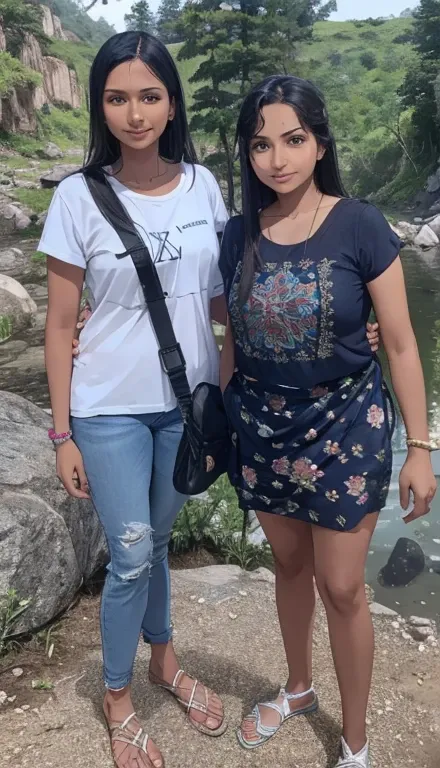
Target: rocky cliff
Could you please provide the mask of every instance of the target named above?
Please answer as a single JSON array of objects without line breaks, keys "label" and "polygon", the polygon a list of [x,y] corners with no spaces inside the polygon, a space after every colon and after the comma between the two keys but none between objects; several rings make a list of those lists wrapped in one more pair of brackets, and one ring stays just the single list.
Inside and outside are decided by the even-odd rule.
[{"label": "rocky cliff", "polygon": [[[37,126],[36,113],[45,104],[61,104],[75,108],[80,108],[82,100],[82,95],[75,71],[69,68],[65,62],[52,56],[44,56],[38,41],[33,35],[26,35],[20,55],[21,62],[26,66],[42,75],[42,85],[31,88],[16,88],[0,99],[0,125],[4,130],[12,132],[34,132]],[[72,39],[71,35],[66,34],[62,28],[60,20],[48,7],[42,5],[42,24],[44,33],[50,38],[65,40]],[[0,51],[6,50],[6,42],[3,30],[0,25]]]}]

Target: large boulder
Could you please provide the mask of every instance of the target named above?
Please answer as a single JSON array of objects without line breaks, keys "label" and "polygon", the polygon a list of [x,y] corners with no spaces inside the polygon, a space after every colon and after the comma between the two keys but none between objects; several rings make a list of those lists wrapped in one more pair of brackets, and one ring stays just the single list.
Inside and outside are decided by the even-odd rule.
[{"label": "large boulder", "polygon": [[69,164],[65,164],[63,165],[57,165],[50,171],[40,177],[40,182],[43,188],[56,188],[62,180],[69,175],[79,170],[80,166]]},{"label": "large boulder", "polygon": [[37,306],[24,287],[15,279],[7,275],[0,274],[0,314],[9,318],[12,325],[12,332],[15,333],[33,325],[37,314]]},{"label": "large boulder", "polygon": [[414,241],[414,244],[419,247],[424,249],[428,249],[433,248],[438,246],[440,242],[438,237],[433,230],[429,224],[425,224],[421,229]]},{"label": "large boulder", "polygon": [[379,574],[379,582],[384,586],[389,587],[406,586],[424,571],[426,562],[423,550],[417,542],[407,538],[403,537],[399,538],[387,563],[381,570]]},{"label": "large boulder", "polygon": [[44,411],[23,398],[0,390],[0,596],[10,589],[15,589],[20,598],[32,600],[29,607],[22,615],[15,631],[30,631],[42,626],[68,607],[81,584],[107,562],[107,549],[104,534],[91,502],[74,499],[67,495],[55,472],[55,454],[46,433],[51,424],[50,418]]}]

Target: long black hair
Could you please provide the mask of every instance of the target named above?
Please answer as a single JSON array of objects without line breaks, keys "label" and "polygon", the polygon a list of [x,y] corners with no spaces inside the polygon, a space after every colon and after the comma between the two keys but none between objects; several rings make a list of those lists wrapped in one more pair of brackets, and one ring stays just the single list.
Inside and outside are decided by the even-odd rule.
[{"label": "long black hair", "polygon": [[97,54],[91,68],[89,82],[90,131],[88,151],[84,168],[85,172],[101,171],[104,166],[115,164],[121,157],[120,143],[107,127],[104,116],[103,101],[104,89],[109,75],[114,68],[125,62],[139,58],[166,87],[170,100],[174,100],[175,110],[174,119],[168,123],[159,141],[159,154],[166,161],[177,163],[183,161],[193,164],[197,162],[196,152],[190,136],[185,107],[183,89],[176,65],[166,47],[161,41],[146,32],[128,31],[113,36],[105,42]]},{"label": "long black hair", "polygon": [[327,109],[321,91],[311,82],[294,76],[279,75],[269,77],[252,89],[242,104],[238,120],[236,141],[238,145],[241,170],[242,198],[242,209],[244,220],[245,244],[242,273],[239,290],[240,302],[245,303],[251,290],[256,269],[262,265],[259,255],[259,242],[261,234],[259,215],[262,210],[277,200],[276,193],[260,181],[253,170],[250,160],[250,143],[261,126],[262,120],[262,109],[266,106],[278,103],[289,105],[294,109],[303,128],[313,133],[319,146],[325,148],[325,153],[316,165],[314,175],[316,186],[322,194],[339,197],[348,197],[343,185],[340,174],[334,137],[330,129]]}]

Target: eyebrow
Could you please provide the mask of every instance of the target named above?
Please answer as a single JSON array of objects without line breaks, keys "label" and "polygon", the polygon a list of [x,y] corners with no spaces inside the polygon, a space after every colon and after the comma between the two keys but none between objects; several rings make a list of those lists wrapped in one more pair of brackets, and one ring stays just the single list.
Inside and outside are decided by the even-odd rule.
[{"label": "eyebrow", "polygon": [[[123,95],[127,93],[126,91],[119,89],[113,88],[112,88],[105,89],[104,93],[109,93],[109,92]],[[151,87],[142,89],[138,92],[142,93],[146,93],[156,91],[161,91],[161,88],[158,86],[154,87]]]},{"label": "eyebrow", "polygon": [[[298,126],[298,127],[289,130],[282,134],[281,137],[284,138],[290,135],[299,131],[303,130],[302,126]],[[266,139],[269,138],[260,134],[256,134],[253,138],[254,139]]]}]

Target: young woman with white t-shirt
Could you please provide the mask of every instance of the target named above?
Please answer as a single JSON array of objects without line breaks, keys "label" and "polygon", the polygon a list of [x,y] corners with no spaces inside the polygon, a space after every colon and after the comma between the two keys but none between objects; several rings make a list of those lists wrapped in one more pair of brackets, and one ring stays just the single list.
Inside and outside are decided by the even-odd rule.
[{"label": "young woman with white t-shirt", "polygon": [[[158,355],[158,347],[132,258],[115,258],[125,250],[116,232],[99,212],[88,190],[82,171],[62,181],[54,196],[38,248],[48,255],[48,309],[46,331],[46,361],[54,423],[50,436],[56,446],[57,473],[70,495],[80,498],[92,498],[107,535],[111,558],[100,607],[105,686],[104,712],[110,731],[114,761],[118,768],[163,767],[163,758],[136,718],[129,690],[139,634],[151,645],[150,680],[169,689],[187,710],[190,721],[201,732],[218,737],[226,729],[221,699],[180,669],[173,647],[170,614],[170,585],[167,556],[171,527],[185,500],[173,488],[172,475],[183,423]],[[90,78],[90,148],[85,169],[105,169],[111,184],[149,248],[161,280],[175,332],[186,360],[188,379],[193,388],[201,381],[218,383],[219,359],[211,319],[225,323],[226,313],[222,279],[218,269],[219,239],[228,218],[219,187],[210,172],[196,163],[195,152],[189,135],[180,80],[174,63],[165,46],[147,33],[128,32],[116,35],[104,44],[93,63]],[[81,335],[81,350],[72,367],[72,342],[85,278],[93,314]]]}]

